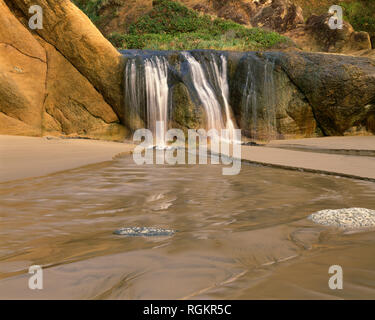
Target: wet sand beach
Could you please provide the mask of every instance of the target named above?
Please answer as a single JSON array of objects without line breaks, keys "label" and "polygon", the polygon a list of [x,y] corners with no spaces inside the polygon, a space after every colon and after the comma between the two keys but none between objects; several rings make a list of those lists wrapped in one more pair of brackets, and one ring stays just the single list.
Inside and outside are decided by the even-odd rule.
[{"label": "wet sand beach", "polygon": [[[324,209],[355,207],[375,208],[375,186],[373,182],[313,173],[285,170],[244,163],[240,174],[235,176],[222,176],[221,165],[136,166],[129,154],[110,160],[39,177],[0,183],[1,228],[0,233],[0,299],[266,299],[375,299],[375,233],[371,230],[360,232],[348,232],[315,224],[306,218],[312,213]],[[171,237],[126,237],[113,234],[119,227],[148,226],[177,230]],[[28,267],[35,264],[44,268],[44,290],[30,290],[28,286]],[[330,290],[328,268],[334,264],[341,265],[344,271],[344,290]]]},{"label": "wet sand beach", "polygon": [[112,160],[115,155],[122,153],[129,153],[134,147],[134,145],[114,142],[84,139],[63,139],[55,137],[32,137],[18,136],[0,135],[0,182],[40,176],[99,162]]}]

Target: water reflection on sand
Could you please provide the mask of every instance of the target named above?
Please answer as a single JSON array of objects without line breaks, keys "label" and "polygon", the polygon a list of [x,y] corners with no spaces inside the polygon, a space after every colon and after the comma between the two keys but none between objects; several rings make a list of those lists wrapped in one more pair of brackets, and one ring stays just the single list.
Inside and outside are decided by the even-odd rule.
[{"label": "water reflection on sand", "polygon": [[[221,166],[136,166],[130,156],[110,162],[80,168],[44,177],[0,184],[1,227],[0,232],[0,298],[39,298],[168,299],[211,298],[216,299],[299,298],[375,298],[375,232],[367,232],[348,234],[316,225],[305,219],[311,213],[325,208],[364,207],[375,209],[375,184],[342,178],[245,165],[238,176],[222,176]],[[112,234],[115,229],[133,226],[151,226],[179,230],[173,237],[128,238]],[[34,264],[44,266],[44,290],[28,290],[28,267]],[[344,289],[332,291],[328,287],[328,267],[334,264],[340,264],[344,270]]]}]

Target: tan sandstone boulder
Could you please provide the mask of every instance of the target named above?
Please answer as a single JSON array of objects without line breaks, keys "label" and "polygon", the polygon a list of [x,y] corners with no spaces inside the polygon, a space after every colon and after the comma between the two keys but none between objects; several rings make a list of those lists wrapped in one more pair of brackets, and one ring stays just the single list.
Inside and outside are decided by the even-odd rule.
[{"label": "tan sandstone boulder", "polygon": [[56,48],[79,72],[83,74],[104,97],[107,102],[111,105],[119,116],[122,117],[123,113],[122,103],[123,99],[122,85],[123,81],[122,79],[123,61],[121,55],[91,22],[89,18],[70,1],[52,0],[11,0],[22,12],[26,17],[30,16],[28,11],[31,5],[40,5],[43,9],[43,29],[37,31],[41,37]]},{"label": "tan sandstone boulder", "polygon": [[120,125],[118,117],[110,106],[87,78],[78,70],[53,46],[25,27],[26,20],[19,16],[14,6],[10,6],[12,12],[4,1],[0,0],[0,134],[27,135],[39,136],[47,134],[77,136],[115,140],[122,140],[127,133],[124,126]]},{"label": "tan sandstone boulder", "polygon": [[41,118],[45,96],[45,85],[47,68],[45,51],[35,38],[22,25],[14,16],[2,0],[0,0],[0,115],[1,119],[0,124],[0,134],[16,134],[41,135]]},{"label": "tan sandstone boulder", "polygon": [[90,82],[71,65],[54,47],[42,40],[40,40],[47,53],[48,69],[46,92],[46,98],[44,106],[43,121],[44,134],[48,134],[60,132],[66,135],[71,135],[88,136],[94,138],[105,138],[111,140],[121,140],[125,135],[125,128],[119,124],[119,119],[112,109],[105,101],[103,97],[98,93]]}]

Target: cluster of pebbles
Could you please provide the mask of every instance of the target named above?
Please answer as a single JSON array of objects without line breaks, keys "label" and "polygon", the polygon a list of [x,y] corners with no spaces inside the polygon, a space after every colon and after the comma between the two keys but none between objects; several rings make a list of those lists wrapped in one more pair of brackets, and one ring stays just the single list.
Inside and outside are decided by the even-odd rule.
[{"label": "cluster of pebbles", "polygon": [[310,215],[308,218],[309,219],[318,224],[336,227],[344,229],[356,229],[371,228],[375,227],[375,210],[372,210],[364,208],[345,208],[343,209],[338,209],[334,210],[328,209],[319,211]]},{"label": "cluster of pebbles", "polygon": [[115,231],[114,230],[114,234],[132,237],[140,236],[144,236],[148,237],[153,236],[171,236],[176,232],[173,230],[166,229],[151,227],[130,227],[128,228],[122,228]]}]

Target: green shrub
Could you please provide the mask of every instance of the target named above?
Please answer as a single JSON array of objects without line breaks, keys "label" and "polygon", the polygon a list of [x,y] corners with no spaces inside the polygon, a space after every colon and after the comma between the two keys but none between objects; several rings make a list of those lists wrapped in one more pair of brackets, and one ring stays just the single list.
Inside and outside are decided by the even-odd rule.
[{"label": "green shrub", "polygon": [[154,1],[154,7],[148,14],[143,16],[127,28],[127,33],[120,35],[116,33],[110,35],[110,41],[117,47],[124,49],[174,50],[205,49],[249,50],[269,48],[286,41],[286,38],[275,32],[270,32],[260,29],[254,28],[250,29],[231,21],[212,17],[208,15],[203,15],[191,10],[177,2],[166,0]]},{"label": "green shrub", "polygon": [[272,47],[286,40],[276,33],[266,33],[262,30],[258,29],[253,29],[245,36],[241,33],[227,33],[213,36],[209,34],[197,32],[172,34],[147,34],[139,35],[112,33],[108,39],[118,48],[125,49],[163,50],[180,50],[203,49],[236,50],[244,51],[249,50],[259,50]]},{"label": "green shrub", "polygon": [[344,16],[347,21],[351,24],[356,31],[364,31],[368,32],[371,36],[375,36],[375,1],[371,0],[365,1],[358,1],[349,3],[345,2],[339,3],[344,9]]},{"label": "green shrub", "polygon": [[[154,5],[152,10],[147,14],[141,17],[134,23],[128,26],[123,33],[115,32],[109,35],[109,39],[114,46],[123,49],[175,50],[204,49],[239,50],[259,50],[273,47],[287,40],[286,38],[275,32],[271,32],[256,28],[247,28],[232,21],[212,17],[208,15],[204,15],[188,8],[180,3],[169,0],[154,0]],[[73,0],[90,18],[97,26],[100,22],[100,18],[99,11],[112,0]]]},{"label": "green shrub", "polygon": [[130,34],[142,34],[177,33],[196,32],[201,26],[198,24],[208,19],[200,19],[199,14],[176,2],[165,0],[154,2],[153,10],[148,14],[142,17],[135,23],[130,26],[128,30]]},{"label": "green shrub", "polygon": [[96,23],[100,20],[99,11],[103,5],[107,4],[107,0],[73,0],[73,2],[94,22],[92,23]]}]

